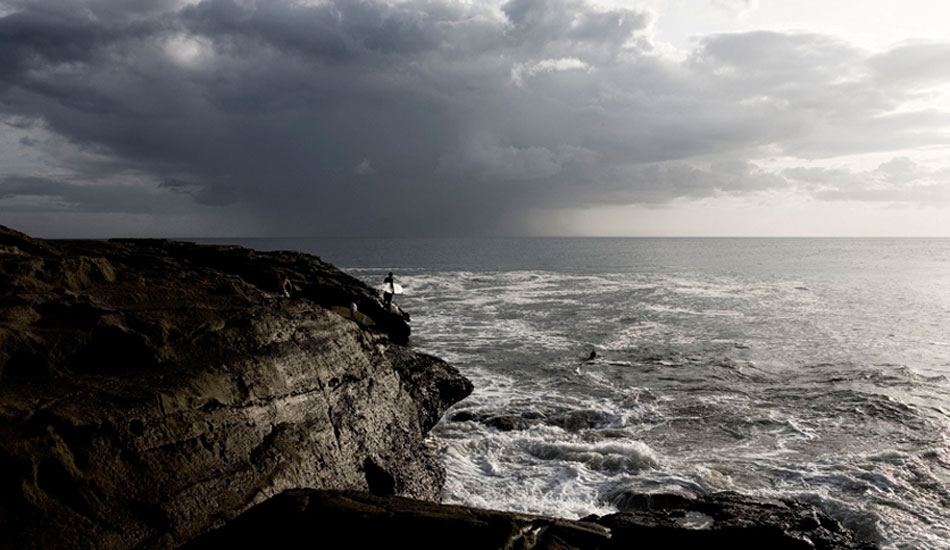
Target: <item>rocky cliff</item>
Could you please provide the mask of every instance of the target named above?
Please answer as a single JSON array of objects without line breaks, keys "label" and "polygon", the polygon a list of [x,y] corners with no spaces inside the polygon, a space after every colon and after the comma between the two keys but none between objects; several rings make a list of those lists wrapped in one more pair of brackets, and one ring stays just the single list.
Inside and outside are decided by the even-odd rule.
[{"label": "rocky cliff", "polygon": [[[0,548],[198,548],[291,546],[305,539],[319,546],[358,548],[494,548],[603,550],[664,545],[671,548],[870,549],[834,520],[802,503],[756,499],[730,493],[690,499],[674,495],[629,494],[617,499],[618,514],[575,521],[436,504],[445,473],[423,444],[424,435],[451,405],[471,393],[472,385],[447,363],[406,348],[410,330],[402,315],[384,309],[371,289],[315,257],[291,252],[260,253],[238,247],[203,246],[163,240],[43,241],[0,227]],[[288,298],[278,291],[285,276],[299,288]],[[356,300],[367,317],[352,320],[348,306]],[[502,418],[498,429],[517,427]]]},{"label": "rocky cliff", "polygon": [[[281,491],[300,488],[354,489],[377,494],[437,499],[445,473],[423,444],[424,435],[448,407],[471,392],[471,384],[443,361],[406,349],[410,329],[401,315],[384,310],[372,289],[312,256],[289,252],[260,253],[238,247],[206,246],[162,240],[43,241],[0,227],[0,547],[70,548],[174,547],[231,519]],[[346,315],[351,301],[373,321],[358,323]],[[285,276],[298,287],[289,299],[277,291]]]}]

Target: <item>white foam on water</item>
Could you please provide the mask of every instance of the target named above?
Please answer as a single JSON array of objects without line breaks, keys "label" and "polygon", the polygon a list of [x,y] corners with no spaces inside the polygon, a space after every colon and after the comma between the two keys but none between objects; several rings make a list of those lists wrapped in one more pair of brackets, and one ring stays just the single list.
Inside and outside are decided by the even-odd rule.
[{"label": "white foam on water", "polygon": [[576,345],[566,334],[553,333],[545,330],[526,319],[502,319],[492,315],[485,315],[484,320],[459,324],[451,314],[435,313],[430,318],[414,323],[414,340],[422,340],[421,346],[447,350],[448,354],[468,352],[472,359],[477,359],[478,354],[516,346],[523,352],[532,349],[538,351],[573,349]]},{"label": "white foam on water", "polygon": [[[702,492],[727,489],[778,497],[806,495],[867,536],[884,541],[887,548],[950,549],[943,503],[950,502],[950,445],[938,438],[911,454],[919,431],[929,425],[919,416],[948,417],[941,405],[949,397],[947,344],[936,330],[911,336],[886,325],[911,314],[896,309],[892,320],[865,320],[868,309],[856,309],[822,279],[647,273],[576,275],[536,271],[485,273],[464,272],[412,273],[398,279],[408,290],[400,304],[413,314],[413,339],[425,351],[448,359],[476,384],[476,392],[453,409],[484,415],[549,415],[526,430],[502,432],[479,423],[443,421],[433,432],[432,445],[440,449],[447,469],[446,501],[566,517],[613,511],[603,498],[620,487],[654,491]],[[589,363],[579,360],[593,347],[605,357]],[[868,365],[907,363],[905,370]],[[914,373],[932,374],[932,379],[910,380]]]},{"label": "white foam on water", "polygon": [[707,310],[699,310],[661,304],[652,304],[645,307],[647,310],[660,313],[679,315],[690,315],[710,317],[744,317],[743,313],[738,311],[709,309]]},{"label": "white foam on water", "polygon": [[583,463],[592,470],[616,473],[636,473],[642,470],[655,467],[658,463],[656,455],[650,447],[640,441],[602,441],[589,443],[562,441],[537,441],[527,445],[527,451],[533,456],[543,460],[558,460]]},{"label": "white foam on water", "polygon": [[654,284],[668,293],[685,296],[714,299],[741,300],[755,299],[757,301],[770,298],[792,296],[797,301],[808,301],[815,297],[803,281],[792,279],[784,279],[771,281],[741,277],[712,276],[708,273],[697,277],[689,277],[673,275],[655,275]]},{"label": "white foam on water", "polygon": [[[648,447],[638,443],[607,445],[564,442],[545,449],[549,442],[574,437],[556,426],[537,425],[522,431],[502,432],[471,422],[464,422],[464,427],[454,427],[467,434],[458,433],[451,439],[439,438],[437,442],[446,466],[452,473],[445,485],[443,496],[445,502],[561,517],[576,518],[593,513],[602,514],[612,513],[616,509],[601,500],[604,491],[615,483],[613,476],[619,469],[638,470],[656,463],[657,459]],[[540,457],[532,456],[531,450],[537,451]]]},{"label": "white foam on water", "polygon": [[636,346],[642,343],[650,343],[655,336],[670,328],[655,321],[642,321],[637,323],[622,326],[620,330],[602,344],[602,349],[613,350],[626,350]]}]

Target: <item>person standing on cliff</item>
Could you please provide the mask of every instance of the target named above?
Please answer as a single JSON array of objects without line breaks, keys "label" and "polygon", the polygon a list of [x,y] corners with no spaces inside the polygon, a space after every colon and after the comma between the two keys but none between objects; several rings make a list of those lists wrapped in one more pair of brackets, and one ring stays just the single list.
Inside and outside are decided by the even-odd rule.
[{"label": "person standing on cliff", "polygon": [[284,296],[289,298],[291,295],[291,290],[293,286],[289,278],[286,275],[281,283],[281,289]]},{"label": "person standing on cliff", "polygon": [[383,281],[384,284],[383,295],[384,304],[387,309],[391,307],[393,296],[395,292],[395,285],[393,273],[390,271]]}]

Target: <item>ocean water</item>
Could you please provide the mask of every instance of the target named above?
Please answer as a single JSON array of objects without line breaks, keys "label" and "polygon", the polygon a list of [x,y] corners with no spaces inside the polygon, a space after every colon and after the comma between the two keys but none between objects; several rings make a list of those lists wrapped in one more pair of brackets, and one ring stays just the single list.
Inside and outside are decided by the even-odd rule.
[{"label": "ocean water", "polygon": [[[805,500],[819,506],[862,536],[887,548],[950,549],[950,239],[256,239],[237,243],[259,249],[292,249],[315,254],[375,286],[391,269],[406,291],[395,300],[412,315],[413,346],[449,360],[476,384],[475,394],[455,406],[432,432],[429,441],[447,466],[446,502],[567,517],[614,512],[629,492],[705,493],[724,490]],[[502,431],[478,421],[451,419],[462,412],[479,417],[508,416],[522,419],[523,429]],[[599,358],[584,360],[592,349]]]}]

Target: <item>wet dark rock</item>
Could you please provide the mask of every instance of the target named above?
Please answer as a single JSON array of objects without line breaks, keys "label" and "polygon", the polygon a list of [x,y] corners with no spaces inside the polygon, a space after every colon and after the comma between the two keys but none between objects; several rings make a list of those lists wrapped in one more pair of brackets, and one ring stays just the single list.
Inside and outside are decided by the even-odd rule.
[{"label": "wet dark rock", "polygon": [[548,424],[560,427],[568,431],[579,431],[589,429],[595,429],[608,427],[619,422],[618,416],[603,411],[593,410],[568,410],[550,414],[545,421]]},{"label": "wet dark rock", "polygon": [[658,510],[678,508],[687,509],[696,503],[697,496],[672,493],[640,493],[623,491],[610,497],[609,502],[621,511],[630,510]]},{"label": "wet dark rock", "polygon": [[492,427],[501,431],[510,431],[527,429],[541,419],[542,417],[538,415],[526,413],[521,415],[515,414],[503,414],[499,415],[489,414],[481,414],[470,411],[459,411],[450,418],[454,422],[461,422],[474,421]]},{"label": "wet dark rock", "polygon": [[299,541],[339,541],[336,546],[361,549],[392,548],[475,550],[505,549],[542,550],[599,548],[610,539],[607,529],[597,525],[574,521],[440,504],[396,497],[378,497],[364,493],[297,490],[283,493],[256,507],[225,527],[202,537],[187,546],[188,550],[246,547],[296,547]]},{"label": "wet dark rock", "polygon": [[451,421],[458,422],[477,421],[479,417],[474,413],[470,411],[460,411],[451,416]]},{"label": "wet dark rock", "polygon": [[362,493],[297,490],[285,492],[254,508],[225,527],[201,537],[187,546],[188,550],[229,547],[286,547],[297,541],[345,541],[345,546],[357,548],[391,548],[397,540],[399,546],[420,549],[473,549],[516,548],[526,550],[616,550],[638,548],[708,548],[788,550],[871,550],[876,546],[855,541],[852,535],[831,518],[804,504],[747,498],[730,492],[692,499],[678,495],[655,495],[649,499],[627,503],[649,504],[648,508],[634,508],[604,517],[590,516],[581,520],[554,519],[525,514],[485,510]]},{"label": "wet dark rock", "polygon": [[484,420],[484,423],[501,431],[510,431],[527,429],[530,425],[529,421],[519,416],[511,415],[501,415],[490,417]]},{"label": "wet dark rock", "polygon": [[529,410],[518,412],[497,414],[468,411],[459,411],[450,418],[455,422],[475,421],[502,431],[511,431],[527,429],[538,423],[543,423],[562,428],[568,431],[576,432],[589,429],[597,429],[602,430],[619,423],[619,418],[615,415],[602,411],[582,409],[557,409],[543,411]]},{"label": "wet dark rock", "polygon": [[[445,473],[422,439],[448,407],[471,392],[471,384],[443,361],[405,348],[410,329],[400,316],[384,312],[371,288],[312,256],[289,252],[262,253],[231,246],[207,246],[163,240],[43,241],[0,227],[0,548],[167,548],[179,545],[285,490],[300,487],[349,489],[438,500]],[[330,309],[356,300],[376,324],[368,329]],[[300,288],[289,299],[277,293],[285,274]]]},{"label": "wet dark rock", "polygon": [[599,524],[609,528],[613,535],[611,544],[618,548],[644,545],[661,544],[674,548],[705,547],[718,547],[734,549],[811,549],[824,550],[857,549],[870,550],[878,547],[870,542],[856,540],[853,534],[838,522],[812,506],[801,502],[750,497],[731,492],[725,492],[695,497],[673,494],[648,495],[634,494],[616,501],[623,511],[594,520]]},{"label": "wet dark rock", "polygon": [[419,411],[419,420],[424,430],[428,431],[439,421],[446,410],[447,406],[459,401],[471,394],[474,388],[469,380],[459,375],[456,369],[439,358],[413,351],[407,347],[393,346],[387,350],[387,355],[400,378],[404,388],[420,406]]}]

